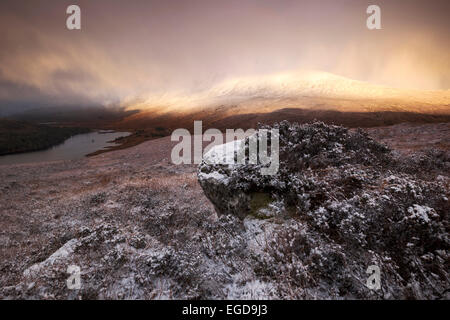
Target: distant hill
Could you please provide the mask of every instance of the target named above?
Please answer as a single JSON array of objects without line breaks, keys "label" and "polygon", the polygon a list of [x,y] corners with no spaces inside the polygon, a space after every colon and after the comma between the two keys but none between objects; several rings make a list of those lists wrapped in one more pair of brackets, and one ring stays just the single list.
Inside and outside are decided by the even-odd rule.
[{"label": "distant hill", "polygon": [[306,72],[292,72],[254,77],[246,77],[227,80],[203,91],[195,93],[157,96],[132,105],[129,107],[156,114],[162,114],[170,112],[186,113],[214,111],[220,108],[222,112],[237,113],[261,113],[287,108],[296,108],[318,110],[333,110],[345,112],[378,112],[382,111],[401,112],[410,112],[432,114],[450,114],[450,90],[412,90],[387,87],[354,80],[324,72],[310,71]]},{"label": "distant hill", "polygon": [[138,112],[134,110],[130,110],[126,111],[121,108],[95,107],[65,106],[59,107],[47,107],[30,109],[7,117],[8,119],[38,123],[57,123],[66,126],[73,126],[81,123],[83,127],[96,128],[102,128],[111,122],[119,120]]},{"label": "distant hill", "polygon": [[130,109],[141,109],[139,113],[132,114],[114,124],[123,128],[137,128],[142,129],[159,127],[176,128],[191,126],[194,120],[203,120],[205,125],[220,128],[224,126],[233,128],[253,126],[257,122],[267,122],[275,118],[279,120],[285,119],[300,122],[316,119],[348,126],[381,126],[404,122],[447,122],[450,118],[450,90],[431,91],[390,88],[353,80],[323,72],[293,72],[259,77],[251,77],[232,79],[214,86],[207,90],[193,94],[164,95],[159,97],[153,97],[139,103],[130,104]]},{"label": "distant hill", "polygon": [[71,136],[81,133],[89,132],[91,130],[84,128],[67,128],[33,124],[28,122],[18,121],[0,118],[0,155],[40,150],[45,149],[63,142]]}]

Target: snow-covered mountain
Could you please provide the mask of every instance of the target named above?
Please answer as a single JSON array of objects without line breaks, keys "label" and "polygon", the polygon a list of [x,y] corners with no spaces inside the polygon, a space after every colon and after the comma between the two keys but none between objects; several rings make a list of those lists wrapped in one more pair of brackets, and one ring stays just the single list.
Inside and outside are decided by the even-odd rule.
[{"label": "snow-covered mountain", "polygon": [[250,77],[234,79],[226,81],[212,88],[207,94],[209,97],[228,98],[289,98],[305,96],[331,97],[338,98],[399,98],[412,97],[423,100],[434,101],[437,99],[443,99],[448,102],[450,101],[450,91],[430,91],[404,90],[385,87],[354,80],[332,74],[330,73],[309,71],[307,72],[297,72],[277,74],[259,77]]},{"label": "snow-covered mountain", "polygon": [[186,95],[181,94],[159,97],[153,97],[140,104],[139,108],[148,109],[158,105],[159,111],[164,110],[164,106],[173,111],[192,111],[219,107],[233,106],[234,112],[264,111],[286,108],[297,107],[315,109],[327,109],[345,111],[408,111],[424,113],[450,113],[450,90],[433,91],[429,90],[412,90],[392,88],[354,80],[324,72],[316,71],[304,71],[229,79],[216,85],[205,91]]}]

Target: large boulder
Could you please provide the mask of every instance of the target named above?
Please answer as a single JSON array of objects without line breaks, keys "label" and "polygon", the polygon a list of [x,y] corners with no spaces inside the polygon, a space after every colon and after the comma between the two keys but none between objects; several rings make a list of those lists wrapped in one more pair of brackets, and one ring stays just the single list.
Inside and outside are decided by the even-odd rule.
[{"label": "large boulder", "polygon": [[[316,179],[327,180],[327,175],[333,174],[333,168],[339,172],[348,167],[358,168],[365,170],[371,166],[379,166],[389,162],[391,158],[387,147],[376,142],[361,131],[353,132],[339,126],[329,126],[319,122],[302,126],[285,121],[274,125],[273,129],[278,129],[279,133],[279,171],[274,175],[266,175],[260,170],[264,167],[261,163],[253,164],[248,164],[248,158],[249,141],[253,139],[258,140],[262,137],[257,133],[243,140],[227,143],[234,146],[235,151],[245,147],[246,153],[246,164],[240,164],[230,163],[230,158],[237,156],[229,153],[233,148],[227,148],[222,145],[214,147],[206,153],[198,169],[198,179],[206,195],[215,206],[219,214],[232,214],[242,219],[249,215],[260,215],[260,208],[266,208],[272,201],[281,200],[289,205],[309,206],[314,205],[322,187],[319,183],[313,183]],[[358,181],[349,177],[350,181],[345,182],[346,193],[358,187]],[[332,179],[331,183],[337,187],[342,187],[342,182]],[[263,127],[260,129],[272,129],[271,127]]]}]

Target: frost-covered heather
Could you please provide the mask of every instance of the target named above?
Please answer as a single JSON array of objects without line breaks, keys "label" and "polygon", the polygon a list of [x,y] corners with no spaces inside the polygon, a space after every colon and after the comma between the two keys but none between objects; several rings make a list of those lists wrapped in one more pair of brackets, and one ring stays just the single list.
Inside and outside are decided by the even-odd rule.
[{"label": "frost-covered heather", "polygon": [[[269,177],[259,174],[260,165],[227,165],[202,163],[199,168],[199,180],[205,192],[221,215],[233,215],[241,219],[265,219],[266,224],[279,224],[265,246],[267,255],[259,255],[260,273],[267,278],[276,281],[282,294],[304,298],[320,297],[325,298],[365,298],[369,297],[392,298],[440,298],[449,286],[448,271],[448,215],[450,211],[448,168],[448,153],[441,151],[431,151],[398,158],[386,146],[375,141],[362,131],[351,131],[339,126],[329,126],[319,122],[305,125],[291,124],[285,121],[274,125],[280,132],[280,169],[277,175]],[[375,264],[381,268],[383,276],[383,291],[371,292],[365,286],[367,266]],[[222,179],[215,179],[215,172],[220,173]],[[445,174],[436,176],[436,171]]]},{"label": "frost-covered heather", "polygon": [[[220,176],[231,176],[230,184],[225,186],[215,179],[207,179],[212,187],[207,193],[214,203],[209,200],[198,182],[197,167],[189,165],[176,166],[169,163],[171,145],[169,137],[148,142],[135,147],[78,161],[0,167],[0,211],[2,219],[0,233],[0,297],[34,299],[224,299],[371,298],[443,298],[448,287],[448,237],[449,187],[448,156],[442,151],[401,154],[390,150],[361,132],[350,132],[343,128],[316,124],[303,126],[281,123],[279,127],[282,138],[280,160],[286,164],[272,180],[249,174],[253,168],[220,168]],[[373,292],[365,286],[368,265],[380,265],[382,290]],[[69,290],[66,285],[68,265],[78,265],[81,269],[81,290]],[[211,178],[216,177],[215,168],[200,167]],[[235,195],[239,201],[223,203]],[[212,190],[223,190],[216,198]]]}]

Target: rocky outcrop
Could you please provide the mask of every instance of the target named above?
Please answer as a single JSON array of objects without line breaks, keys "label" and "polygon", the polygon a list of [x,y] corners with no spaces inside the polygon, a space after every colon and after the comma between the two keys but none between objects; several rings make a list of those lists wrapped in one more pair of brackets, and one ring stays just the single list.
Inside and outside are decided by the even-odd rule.
[{"label": "rocky outcrop", "polygon": [[[340,126],[328,126],[322,123],[318,123],[303,125],[291,124],[286,121],[272,127],[279,130],[280,147],[279,154],[280,165],[277,174],[269,176],[262,173],[262,163],[249,164],[249,141],[253,139],[260,140],[258,133],[244,140],[228,143],[234,145],[234,150],[245,148],[246,156],[246,164],[240,164],[230,163],[227,158],[233,159],[233,155],[226,154],[225,149],[229,154],[233,149],[222,145],[214,147],[206,154],[198,170],[198,179],[205,193],[215,206],[219,214],[231,214],[243,218],[248,215],[258,214],[260,207],[264,207],[273,200],[284,200],[289,206],[302,205],[306,209],[315,204],[318,193],[322,188],[320,184],[312,181],[318,179],[323,181],[328,180],[332,183],[331,190],[335,187],[342,187],[342,181],[327,179],[327,175],[333,174],[333,168],[340,172],[348,167],[359,168],[365,172],[373,166],[381,166],[393,160],[385,146],[374,141],[361,131],[351,132]],[[346,189],[359,187],[356,178],[346,184]],[[261,129],[273,129],[268,126]]]},{"label": "rocky outcrop", "polygon": [[[375,141],[362,131],[350,131],[342,127],[316,123],[301,125],[285,122],[273,125],[280,133],[280,162],[278,174],[271,176],[261,175],[261,164],[227,164],[213,163],[210,158],[215,151],[211,149],[198,169],[198,179],[205,193],[214,205],[219,215],[233,215],[240,218],[265,219],[266,223],[295,224],[284,231],[285,235],[272,243],[277,248],[271,263],[280,265],[280,271],[295,260],[302,266],[299,278],[303,284],[328,279],[335,284],[340,282],[344,291],[356,294],[355,284],[350,275],[355,275],[356,270],[366,270],[370,264],[375,264],[384,270],[384,279],[390,292],[387,296],[438,297],[450,287],[447,270],[449,241],[448,237],[449,189],[449,176],[435,175],[433,169],[438,171],[448,167],[448,157],[429,158],[425,155],[414,155],[406,159],[400,159],[384,145]],[[319,252],[335,262],[329,267],[319,267],[313,257]],[[341,279],[330,280],[334,273],[340,274]],[[317,277],[307,276],[314,268]],[[341,281],[347,282],[347,289]]]}]

